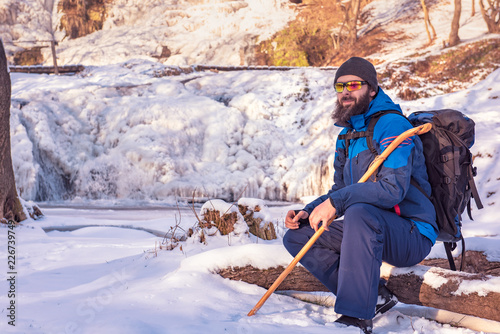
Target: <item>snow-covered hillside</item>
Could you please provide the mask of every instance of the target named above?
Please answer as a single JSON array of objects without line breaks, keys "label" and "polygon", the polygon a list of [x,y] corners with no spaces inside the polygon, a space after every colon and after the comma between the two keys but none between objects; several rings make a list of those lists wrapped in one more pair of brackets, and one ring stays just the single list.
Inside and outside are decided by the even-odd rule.
[{"label": "snow-covered hillside", "polygon": [[[41,44],[23,43],[23,41],[49,41],[54,38],[57,42],[58,65],[104,65],[120,63],[134,58],[160,62],[170,65],[214,64],[219,65],[245,65],[251,63],[254,57],[253,48],[259,42],[269,38],[296,17],[299,8],[289,0],[178,0],[174,1],[140,0],[121,0],[105,1],[105,19],[100,30],[83,37],[73,39],[66,37],[67,33],[61,26],[63,12],[59,9],[63,0],[0,0],[0,36],[6,44],[7,54],[23,49],[43,45],[44,65],[52,65],[52,55],[47,43]],[[449,36],[454,5],[452,1],[440,0],[428,3],[431,21],[437,33],[435,41],[429,46],[420,1],[373,0],[363,10],[363,22],[359,28],[359,36],[377,27],[382,27],[390,37],[380,44],[380,49],[370,57],[380,62],[393,62],[410,55],[440,52]],[[463,42],[469,42],[484,38],[487,34],[487,27],[480,13],[478,0],[475,0],[476,15],[472,16],[472,1],[463,1],[459,35]],[[159,59],[165,47],[171,56]]]},{"label": "snow-covered hillside", "polygon": [[[171,53],[171,57],[162,60],[171,65],[202,64],[213,64],[242,65],[248,63],[248,58],[253,56],[252,48],[258,41],[267,39],[275,32],[281,29],[296,15],[288,0],[239,0],[235,1],[219,0],[202,1],[198,0],[167,1],[147,0],[117,0],[106,2],[106,19],[101,30],[77,39],[68,39],[65,31],[61,31],[60,24],[63,13],[58,11],[58,5],[62,0],[45,1],[41,0],[1,0],[0,5],[0,36],[7,44],[7,51],[33,46],[19,41],[43,41],[52,40],[52,31],[57,44],[58,65],[76,64],[89,65],[101,65],[118,63],[134,58],[157,61],[165,45]],[[42,49],[46,65],[52,65],[51,48]],[[13,41],[18,43],[14,46],[9,43]]]}]

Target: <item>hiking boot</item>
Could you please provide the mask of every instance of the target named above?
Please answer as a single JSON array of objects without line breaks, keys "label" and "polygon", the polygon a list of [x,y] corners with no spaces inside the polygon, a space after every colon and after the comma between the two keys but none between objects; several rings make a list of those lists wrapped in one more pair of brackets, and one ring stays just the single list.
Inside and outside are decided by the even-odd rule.
[{"label": "hiking boot", "polygon": [[372,334],[373,323],[371,319],[361,319],[348,316],[344,315],[340,316],[335,322],[349,326],[354,326],[360,328],[363,332],[365,334]]},{"label": "hiking boot", "polygon": [[382,314],[386,312],[396,305],[398,301],[397,297],[384,285],[383,285],[379,287],[378,292],[378,298],[375,311],[375,316]]}]

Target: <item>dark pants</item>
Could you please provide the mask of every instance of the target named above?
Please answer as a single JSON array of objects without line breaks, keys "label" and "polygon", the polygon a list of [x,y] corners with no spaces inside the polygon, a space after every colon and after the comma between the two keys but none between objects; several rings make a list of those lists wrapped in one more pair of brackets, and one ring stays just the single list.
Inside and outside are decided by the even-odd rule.
[{"label": "dark pants", "polygon": [[[432,242],[426,237],[420,234],[414,223],[397,215],[393,212],[381,209],[371,205],[360,203],[347,208],[343,220],[336,220],[329,227],[330,231],[325,231],[299,262],[336,295],[335,312],[341,314],[363,319],[370,319],[374,317],[377,300],[380,277],[380,268],[382,261],[398,267],[405,267],[415,265],[424,259],[431,250]],[[316,232],[307,224],[301,224],[298,229],[287,231],[283,239],[284,246],[292,256],[296,255],[312,236]]]}]

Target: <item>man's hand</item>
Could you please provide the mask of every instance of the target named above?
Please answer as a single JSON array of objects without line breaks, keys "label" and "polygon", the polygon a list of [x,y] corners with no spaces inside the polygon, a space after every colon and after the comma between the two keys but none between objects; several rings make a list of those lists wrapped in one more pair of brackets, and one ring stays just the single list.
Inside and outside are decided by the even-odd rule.
[{"label": "man's hand", "polygon": [[323,223],[325,230],[329,231],[327,223],[335,218],[336,213],[336,209],[332,205],[329,199],[327,199],[313,210],[309,218],[311,228],[317,231],[321,222]]},{"label": "man's hand", "polygon": [[299,211],[296,215],[294,210],[290,210],[287,214],[285,220],[285,226],[290,229],[298,229],[300,223],[299,222],[300,219],[305,219],[310,215],[305,211]]}]

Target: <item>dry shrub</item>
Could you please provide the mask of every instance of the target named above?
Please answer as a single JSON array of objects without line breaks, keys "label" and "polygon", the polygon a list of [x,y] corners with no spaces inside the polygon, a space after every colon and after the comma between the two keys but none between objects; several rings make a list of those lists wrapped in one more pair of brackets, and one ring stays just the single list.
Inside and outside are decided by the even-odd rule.
[{"label": "dry shrub", "polygon": [[339,8],[338,2],[329,0],[304,0],[298,9],[299,13],[295,19],[284,29],[278,32],[270,39],[260,43],[256,49],[256,64],[261,65],[290,66],[322,66],[330,57],[330,53],[333,48],[333,43],[330,33],[331,27],[339,24],[343,18],[343,13]]}]

